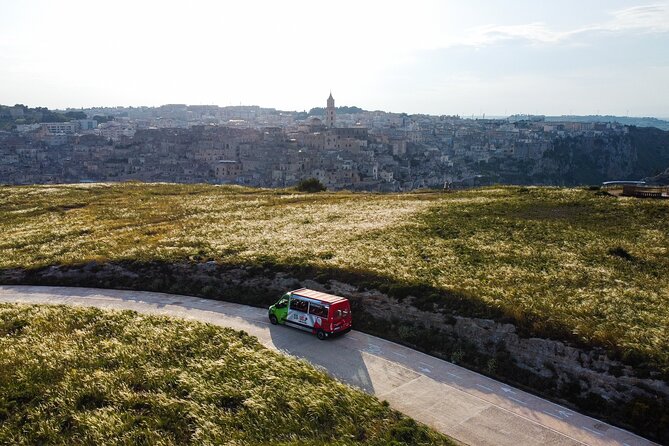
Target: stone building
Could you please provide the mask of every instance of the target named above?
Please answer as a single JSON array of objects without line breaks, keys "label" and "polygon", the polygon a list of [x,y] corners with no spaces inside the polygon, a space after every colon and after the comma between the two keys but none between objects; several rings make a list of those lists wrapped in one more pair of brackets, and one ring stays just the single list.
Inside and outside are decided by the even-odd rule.
[{"label": "stone building", "polygon": [[335,102],[331,92],[327,100],[326,115],[326,127],[329,129],[334,128],[336,123],[336,119]]}]

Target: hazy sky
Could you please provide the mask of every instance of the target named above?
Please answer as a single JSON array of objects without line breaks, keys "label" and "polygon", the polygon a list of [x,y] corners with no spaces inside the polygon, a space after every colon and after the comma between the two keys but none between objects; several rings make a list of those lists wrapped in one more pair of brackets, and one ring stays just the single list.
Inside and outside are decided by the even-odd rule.
[{"label": "hazy sky", "polygon": [[0,104],[21,103],[52,108],[125,105],[158,105],[169,103],[236,105],[241,103],[296,111],[323,105],[331,89],[338,105],[355,105],[368,109],[415,113],[475,115],[503,115],[515,113],[572,114],[606,114],[669,117],[669,1],[579,0],[545,1],[541,0],[375,1],[196,1],[62,1],[0,0]]}]

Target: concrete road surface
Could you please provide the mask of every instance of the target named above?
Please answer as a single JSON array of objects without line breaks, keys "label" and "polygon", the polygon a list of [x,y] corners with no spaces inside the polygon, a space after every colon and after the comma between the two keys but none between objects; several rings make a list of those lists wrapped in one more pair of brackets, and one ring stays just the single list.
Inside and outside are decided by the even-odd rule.
[{"label": "concrete road surface", "polygon": [[655,443],[628,432],[450,363],[376,337],[354,331],[342,337],[320,341],[314,335],[283,326],[274,326],[269,323],[266,310],[231,303],[184,296],[145,292],[60,287],[0,286],[0,302],[10,302],[77,305],[119,310],[128,309],[144,313],[159,314],[212,323],[245,331],[254,336],[265,346],[304,359],[324,369],[337,378],[389,402],[392,407],[466,444],[523,446],[528,445],[651,445]]}]

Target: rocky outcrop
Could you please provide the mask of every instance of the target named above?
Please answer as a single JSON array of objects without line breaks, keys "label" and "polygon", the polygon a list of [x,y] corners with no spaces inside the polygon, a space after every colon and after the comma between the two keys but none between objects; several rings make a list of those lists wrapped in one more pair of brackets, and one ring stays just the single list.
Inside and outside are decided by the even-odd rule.
[{"label": "rocky outcrop", "polygon": [[[457,316],[446,318],[440,313],[422,311],[410,305],[410,299],[400,302],[377,291],[360,292],[354,287],[346,284],[330,281],[329,287],[332,291],[358,300],[365,312],[377,318],[389,321],[394,318],[411,325],[417,325],[442,332],[455,339],[463,340],[475,346],[479,353],[493,357],[502,350],[507,352],[517,366],[541,377],[553,380],[557,389],[578,384],[581,395],[596,394],[605,400],[619,402],[631,401],[637,398],[662,398],[669,402],[669,385],[663,380],[637,377],[633,367],[609,358],[603,349],[586,350],[572,346],[560,341],[536,338],[524,338],[518,335],[514,325],[486,319],[469,318]],[[307,283],[313,287],[319,287],[317,283]]]},{"label": "rocky outcrop", "polygon": [[654,185],[665,186],[669,185],[669,169],[668,167],[665,171],[655,176],[651,177],[644,178],[644,181],[650,185]]}]

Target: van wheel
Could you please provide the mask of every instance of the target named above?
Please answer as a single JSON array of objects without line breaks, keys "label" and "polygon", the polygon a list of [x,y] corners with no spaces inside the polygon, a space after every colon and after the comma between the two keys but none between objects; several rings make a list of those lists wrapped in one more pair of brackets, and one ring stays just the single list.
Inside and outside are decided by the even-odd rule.
[{"label": "van wheel", "polygon": [[325,332],[321,329],[319,329],[316,334],[318,339],[321,340],[325,340],[326,338],[327,337]]},{"label": "van wheel", "polygon": [[269,316],[269,321],[270,319],[271,324],[276,325],[277,325],[278,321],[275,315],[273,314]]}]

